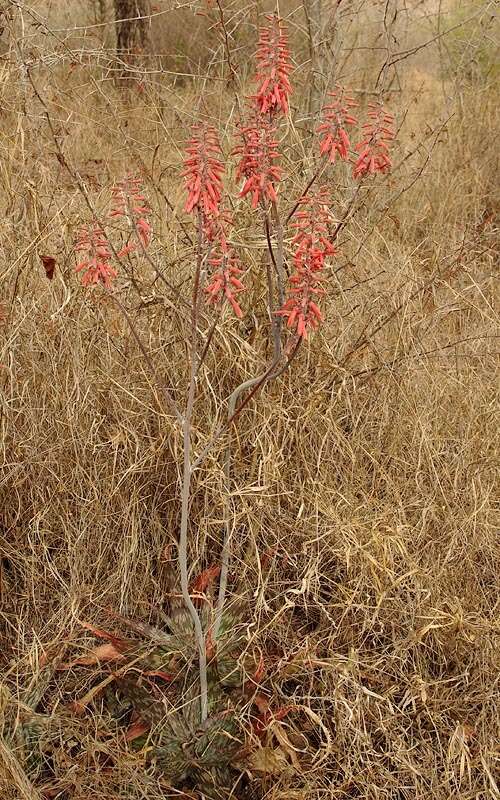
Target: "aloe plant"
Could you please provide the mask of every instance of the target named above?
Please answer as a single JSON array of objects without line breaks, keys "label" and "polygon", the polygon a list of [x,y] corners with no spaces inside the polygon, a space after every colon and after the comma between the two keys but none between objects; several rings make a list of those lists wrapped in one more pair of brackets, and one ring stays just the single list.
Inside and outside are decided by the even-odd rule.
[{"label": "aloe plant", "polygon": [[40,713],[37,710],[46,692],[54,674],[55,665],[51,664],[44,668],[19,699],[19,703],[14,704],[13,699],[7,687],[3,683],[0,687],[1,703],[0,734],[22,764],[25,771],[31,777],[36,777],[44,768],[48,762],[49,755],[52,749],[52,741],[58,737],[59,728],[56,718],[52,715]]},{"label": "aloe plant", "polygon": [[[199,680],[196,658],[196,640],[192,618],[183,607],[174,610],[167,624],[169,634],[144,626],[145,635],[160,643],[148,650],[143,646],[131,654],[132,669],[124,670],[104,699],[104,704],[119,725],[128,720],[132,710],[148,730],[130,742],[133,749],[145,751],[147,764],[160,772],[175,786],[187,781],[198,788],[206,798],[221,798],[235,779],[231,767],[243,745],[243,731],[239,723],[236,691],[245,681],[244,666],[241,662],[246,643],[241,626],[241,609],[228,609],[223,615],[214,642],[214,656],[208,666],[208,718],[202,721],[199,700]],[[163,685],[163,691],[155,694],[155,689],[140,673],[158,672],[171,674],[172,680]],[[208,611],[202,611],[201,616],[205,625],[209,627]]]}]

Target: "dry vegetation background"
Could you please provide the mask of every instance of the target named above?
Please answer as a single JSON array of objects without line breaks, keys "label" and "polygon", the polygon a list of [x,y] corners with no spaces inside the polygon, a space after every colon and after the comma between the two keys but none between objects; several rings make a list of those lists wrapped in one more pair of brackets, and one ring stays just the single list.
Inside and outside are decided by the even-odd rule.
[{"label": "dry vegetation background", "polygon": [[[249,652],[263,655],[267,671],[260,688],[279,705],[294,704],[299,710],[280,723],[267,744],[281,755],[268,769],[249,769],[232,797],[302,800],[345,798],[435,800],[498,798],[498,517],[496,511],[498,436],[497,378],[498,130],[493,4],[345,0],[339,7],[336,76],[366,101],[377,79],[399,128],[392,175],[359,194],[358,212],[341,234],[340,254],[328,278],[327,322],[286,373],[245,409],[238,430],[231,502],[234,522],[231,592],[243,602]],[[0,268],[0,617],[2,694],[0,720],[15,726],[51,652],[83,654],[97,642],[77,621],[115,628],[109,609],[160,627],[170,604],[179,511],[180,438],[125,322],[103,292],[86,293],[79,285],[73,248],[78,227],[89,218],[84,192],[100,212],[107,206],[110,186],[128,169],[144,169],[154,214],[153,263],[183,292],[194,254],[183,232],[181,162],[188,126],[200,112],[220,127],[224,150],[230,153],[235,112],[234,89],[217,29],[193,6],[177,7],[158,0],[151,13],[151,55],[134,64],[116,58],[111,10],[88,2],[4,2],[0,88],[1,253]],[[89,711],[79,718],[67,706],[93,683],[97,667],[55,673],[45,692],[41,709],[59,720],[50,777],[30,774],[14,744],[0,737],[0,795],[3,800],[98,800],[200,797],[169,786]],[[259,370],[267,358],[267,319],[259,279],[244,299],[247,314],[241,322],[225,317],[215,339],[196,406],[197,448],[202,446],[234,385]],[[118,289],[162,378],[182,398],[186,379],[184,308],[144,263],[132,279],[122,279]],[[303,6],[283,1],[279,9],[291,28],[296,86],[284,160],[289,177],[281,188],[282,209],[291,206],[314,167],[307,105],[309,55]],[[192,576],[218,560],[223,512],[220,454],[216,449],[195,480],[190,529]],[[265,5],[223,2],[238,78],[247,92],[257,22]],[[240,207],[239,224],[249,269],[257,270],[264,250],[249,211]],[[354,186],[343,169],[331,174],[340,219]],[[40,256],[56,257],[55,279],[47,280]]]}]

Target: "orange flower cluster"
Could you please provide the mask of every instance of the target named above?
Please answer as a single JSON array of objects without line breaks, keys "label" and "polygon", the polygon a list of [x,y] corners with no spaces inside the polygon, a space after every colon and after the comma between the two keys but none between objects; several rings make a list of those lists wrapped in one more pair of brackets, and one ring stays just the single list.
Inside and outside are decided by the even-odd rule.
[{"label": "orange flower cluster", "polygon": [[221,304],[226,300],[239,318],[244,315],[234,295],[245,289],[239,277],[243,273],[238,256],[228,239],[228,231],[232,224],[231,216],[222,208],[223,196],[222,178],[224,167],[220,159],[221,149],[216,131],[211,125],[193,125],[192,135],[187,147],[187,156],[183,175],[186,179],[187,199],[184,211],[191,213],[197,210],[201,211],[202,231],[205,240],[209,245],[209,255],[208,262],[211,268],[208,284],[205,289],[210,304],[217,305]]},{"label": "orange flower cluster", "polygon": [[238,318],[242,318],[243,312],[235,296],[237,294],[246,290],[239,277],[244,271],[241,269],[239,257],[232,247],[226,250],[219,248],[215,255],[210,258],[210,264],[213,268],[211,279],[205,290],[208,296],[208,300],[209,304],[218,305],[227,300]]},{"label": "orange flower cluster", "polygon": [[250,98],[251,119],[239,125],[239,131],[242,142],[233,153],[241,156],[237,171],[237,177],[245,179],[239,197],[251,196],[251,208],[257,208],[260,203],[277,201],[276,186],[281,177],[281,171],[275,162],[280,158],[273,119],[280,113],[287,114],[289,106],[288,100],[292,90],[289,78],[291,66],[287,34],[282,22],[276,14],[267,17],[269,25],[260,30],[259,46],[256,54],[257,64],[256,80],[259,87],[256,95]]},{"label": "orange flower cluster", "polygon": [[328,94],[332,101],[323,108],[323,121],[317,130],[320,135],[320,154],[328,156],[331,163],[335,162],[337,153],[342,160],[348,160],[349,156],[350,142],[347,128],[356,124],[357,121],[350,110],[358,105],[340,86],[336,89]]},{"label": "orange flower cluster", "polygon": [[209,261],[211,272],[205,291],[208,297],[208,303],[214,305],[222,304],[227,299],[237,317],[241,318],[243,314],[242,310],[234,295],[246,290],[239,277],[244,272],[238,255],[228,238],[228,232],[232,226],[231,216],[227,212],[223,212],[216,218],[208,221],[204,230],[207,240],[211,246]]},{"label": "orange flower cluster", "polygon": [[270,24],[260,30],[259,46],[256,54],[257,66],[256,80],[259,87],[254,98],[258,109],[261,114],[267,114],[271,116],[278,112],[287,113],[289,108],[288,99],[292,91],[289,76],[291,69],[290,55],[288,47],[288,37],[280,19],[275,14],[267,17]]},{"label": "orange flower cluster", "polygon": [[[75,252],[85,252],[88,256],[76,266],[76,272],[82,272],[82,285],[87,286],[101,284],[108,289],[112,289],[112,284],[118,273],[111,263],[114,252],[107,233],[100,223],[95,222],[92,226],[82,226],[75,247]],[[115,184],[112,189],[112,205],[107,219],[126,218],[145,250],[149,246],[151,239],[151,225],[148,219],[151,211],[144,194],[142,180],[139,176],[128,173],[123,179]],[[120,259],[138,249],[138,241],[131,241],[115,253]]]},{"label": "orange flower cluster", "polygon": [[275,163],[279,157],[278,145],[275,136],[275,129],[269,121],[262,119],[254,119],[253,121],[239,128],[242,144],[235,148],[234,153],[241,156],[236,172],[237,178],[243,178],[244,182],[239,197],[250,195],[252,208],[257,208],[258,204],[266,199],[275,202],[277,198],[275,187],[281,176],[281,170]]},{"label": "orange flower cluster", "polygon": [[184,164],[185,168],[182,174],[186,181],[187,197],[185,208],[187,214],[199,209],[205,219],[218,214],[222,196],[222,175],[224,171],[224,167],[220,159],[221,149],[217,133],[213,126],[202,123],[192,125],[192,134],[186,149],[187,157]]},{"label": "orange flower cluster", "polygon": [[369,121],[363,125],[364,140],[355,147],[359,154],[354,167],[354,177],[361,177],[378,173],[387,173],[392,165],[388,152],[389,144],[394,138],[394,117],[380,104],[370,102],[368,115]]},{"label": "orange flower cluster", "polygon": [[329,226],[332,221],[330,210],[331,199],[327,190],[323,188],[314,194],[302,198],[300,202],[302,208],[297,213],[294,225],[296,232],[292,242],[296,247],[294,258],[294,272],[291,277],[287,300],[277,314],[287,319],[287,327],[294,330],[300,338],[307,338],[309,331],[317,328],[323,317],[317,301],[325,292],[322,286],[322,274],[326,258],[335,254],[335,249],[329,233]]},{"label": "orange flower cluster", "polygon": [[99,224],[95,223],[92,227],[84,226],[80,230],[74,252],[82,252],[87,255],[75,268],[75,272],[82,272],[82,286],[96,285],[100,283],[108,289],[112,288],[112,283],[117,274],[111,263],[112,255],[105,232]]}]

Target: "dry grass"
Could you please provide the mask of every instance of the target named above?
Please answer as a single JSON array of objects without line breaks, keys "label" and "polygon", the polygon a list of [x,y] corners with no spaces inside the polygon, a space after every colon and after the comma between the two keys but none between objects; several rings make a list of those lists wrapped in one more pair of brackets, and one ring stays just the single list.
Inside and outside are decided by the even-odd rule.
[{"label": "dry grass", "polygon": [[[495,271],[498,254],[498,210],[495,132],[498,120],[494,87],[447,77],[438,42],[399,63],[390,102],[401,126],[394,175],[360,197],[358,214],[346,229],[330,287],[327,324],[295,360],[293,367],[245,409],[236,436],[231,504],[233,524],[231,594],[244,602],[249,652],[263,655],[267,670],[260,689],[277,705],[292,704],[298,709],[269,730],[269,743],[283,759],[266,774],[251,769],[232,797],[302,800],[345,798],[434,800],[499,798],[494,772],[498,755],[498,418],[497,393],[498,335]],[[25,40],[0,63],[4,127],[1,138],[0,394],[1,410],[0,552],[1,656],[0,732],[23,718],[28,697],[44,674],[45,654],[75,655],[96,644],[77,622],[114,627],[108,609],[161,626],[171,603],[173,558],[179,523],[180,435],[123,319],[103,294],[86,295],[73,272],[74,235],[89,213],[81,187],[102,211],[113,181],[129,166],[145,166],[155,217],[153,259],[170,281],[184,287],[193,255],[182,230],[180,168],[185,131],[204,91],[203,111],[220,121],[228,153],[235,110],[228,80],[205,80],[204,69],[222,75],[219,50],[194,68],[198,77],[186,82],[155,72],[141,93],[113,81],[111,45],[102,46],[100,63],[84,52],[89,41],[63,34],[42,37],[25,14]],[[79,719],[67,707],[103,675],[88,666],[52,675],[38,709],[50,715],[51,769],[31,778],[16,747],[0,737],[0,797],[4,799],[112,800],[196,797],[171,788],[106,727],[95,706]],[[207,363],[197,403],[195,449],[203,448],[235,383],[261,370],[267,356],[267,320],[259,279],[246,304],[256,310],[240,323],[224,318]],[[136,275],[145,303],[124,280],[119,290],[162,377],[181,399],[186,388],[185,314],[144,264]],[[191,575],[218,561],[225,500],[220,452],[216,447],[196,478],[191,511]],[[373,45],[380,33],[380,8],[346,11],[344,79],[358,89],[371,87],[384,55],[349,48]],[[293,200],[304,184],[312,161],[306,121],[298,115],[287,133],[290,175],[282,196]],[[400,50],[436,33],[436,10],[417,5],[399,20]],[[247,264],[255,271],[264,252],[251,215],[243,210],[237,236],[248,243]],[[340,215],[353,188],[347,175],[335,173]],[[230,8],[251,26],[242,37],[242,53],[248,51],[256,9]],[[54,4],[33,3],[35,10],[53,27],[62,19]],[[56,279],[47,282],[39,257],[47,253],[57,258]],[[298,9],[290,13],[300,52],[306,53]],[[22,55],[34,61],[29,77],[19,81]],[[61,163],[60,152],[79,177],[80,187]]]}]

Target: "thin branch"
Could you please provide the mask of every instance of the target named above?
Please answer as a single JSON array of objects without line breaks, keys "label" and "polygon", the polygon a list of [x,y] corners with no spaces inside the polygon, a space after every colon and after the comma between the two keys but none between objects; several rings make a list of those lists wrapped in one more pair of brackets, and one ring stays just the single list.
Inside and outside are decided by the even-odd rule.
[{"label": "thin branch", "polygon": [[190,390],[183,429],[183,472],[181,496],[181,523],[179,545],[179,562],[181,581],[181,589],[183,600],[193,622],[195,637],[198,647],[200,690],[200,704],[201,722],[206,721],[208,714],[208,688],[206,651],[204,633],[199,615],[191,599],[189,592],[187,560],[187,540],[192,469],[190,461],[191,447],[191,426],[190,417],[193,405],[195,380],[192,374]]},{"label": "thin branch", "polygon": [[159,389],[164,392],[171,410],[179,422],[183,425],[184,419],[178,408],[170,391],[160,380],[153,363],[140,338],[133,322],[127,310],[116,296],[110,293],[109,295],[118,307],[121,313],[127,322],[134,338],[140,349],[145,361],[149,368],[156,382]]},{"label": "thin branch", "polygon": [[313,175],[302,192],[295,204],[291,210],[288,214],[286,218],[287,225],[298,209],[300,205],[302,199],[309,191],[315,182],[325,169],[323,164]]},{"label": "thin branch", "polygon": [[[274,359],[279,360],[281,353],[281,319],[275,315],[274,300],[274,281],[269,260],[266,260],[266,276],[268,299],[268,307],[273,343]],[[264,211],[264,224],[269,254],[272,263],[277,277],[277,283],[280,284],[279,269],[273,249],[272,245],[269,219],[266,211]]]},{"label": "thin branch", "polygon": [[189,593],[188,572],[188,533],[190,498],[191,480],[193,472],[191,461],[191,439],[192,417],[196,392],[198,364],[198,349],[197,345],[198,337],[197,324],[203,255],[203,235],[201,211],[198,211],[198,250],[192,297],[191,329],[190,333],[191,341],[191,362],[188,395],[183,423],[183,469],[181,493],[181,520],[178,552],[181,583],[181,591],[184,603],[192,619],[195,637],[198,647],[200,691],[200,710],[202,723],[208,718],[208,685],[205,637],[200,617],[192,601]]}]

